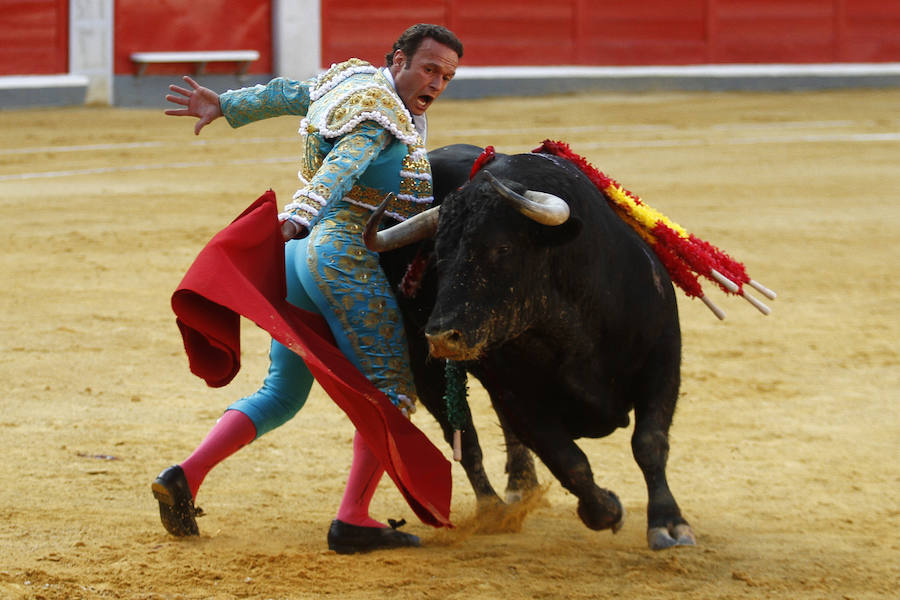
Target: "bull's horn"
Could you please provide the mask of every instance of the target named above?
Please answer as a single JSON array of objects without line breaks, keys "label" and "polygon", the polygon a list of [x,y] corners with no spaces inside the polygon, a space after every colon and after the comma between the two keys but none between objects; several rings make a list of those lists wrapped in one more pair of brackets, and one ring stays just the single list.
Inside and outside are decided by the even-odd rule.
[{"label": "bull's horn", "polygon": [[508,201],[520,212],[527,217],[541,224],[552,226],[561,225],[568,220],[570,213],[568,204],[562,199],[554,195],[543,192],[528,190],[522,195],[515,192],[500,182],[488,171],[484,171],[491,185],[502,197]]},{"label": "bull's horn", "polygon": [[368,221],[363,236],[366,247],[374,252],[384,252],[408,245],[433,236],[437,228],[439,206],[433,207],[383,231],[377,231],[388,203],[394,198],[394,193],[387,195],[380,205],[373,212]]}]

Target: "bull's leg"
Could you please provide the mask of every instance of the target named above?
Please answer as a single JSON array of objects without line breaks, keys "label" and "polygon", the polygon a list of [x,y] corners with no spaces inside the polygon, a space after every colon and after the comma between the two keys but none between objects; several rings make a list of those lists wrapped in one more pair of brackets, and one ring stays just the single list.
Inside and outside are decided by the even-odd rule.
[{"label": "bull's leg", "polygon": [[[495,506],[503,504],[501,499],[491,484],[483,466],[483,456],[478,437],[475,429],[472,423],[471,416],[467,408],[466,413],[466,420],[467,424],[461,433],[461,448],[462,452],[461,463],[471,484],[479,506]],[[446,418],[441,423],[445,440],[452,446],[453,432]]]},{"label": "bull's leg", "polygon": [[[449,422],[444,394],[445,381],[443,361],[427,360],[427,351],[423,348],[417,353],[415,347],[417,340],[410,338],[411,355],[410,360],[420,401],[439,423],[443,432],[445,440],[452,446],[453,430]],[[472,487],[479,505],[500,505],[502,501],[490,482],[483,465],[483,454],[468,406],[465,405],[465,425],[461,435],[461,447],[462,451],[461,464]]]},{"label": "bull's leg", "polygon": [[555,413],[545,411],[547,394],[533,389],[528,392],[521,388],[516,395],[510,391],[498,390],[492,394],[492,400],[497,411],[503,418],[510,430],[535,453],[564,487],[578,498],[578,515],[586,526],[595,530],[611,529],[616,533],[624,523],[624,509],[615,493],[596,486],[588,459],[574,441]]},{"label": "bull's leg", "polygon": [[505,498],[508,503],[514,503],[522,500],[538,489],[538,484],[533,457],[528,449],[511,430],[502,413],[498,412],[499,421],[504,435],[507,457],[505,470],[507,474],[507,485]]},{"label": "bull's leg", "polygon": [[[635,426],[631,442],[634,458],[642,471],[648,490],[648,543],[651,549],[662,549],[678,545],[692,545],[696,543],[692,529],[684,518],[667,482],[666,469],[669,448],[668,433],[675,409],[679,386],[678,361],[674,360],[674,372],[667,377],[658,376],[641,378],[638,388],[638,399],[635,403]],[[652,362],[656,365],[665,364],[665,356],[657,356]]]},{"label": "bull's leg", "polygon": [[469,363],[468,366],[473,374],[478,378],[489,395],[491,403],[498,418],[504,437],[507,456],[505,471],[507,475],[506,502],[512,504],[520,501],[539,488],[533,458],[528,448],[514,432],[512,427],[505,416],[504,406],[516,406],[515,393],[506,386],[499,384],[494,370],[486,363]]},{"label": "bull's leg", "polygon": [[[409,350],[410,364],[419,398],[422,403],[438,422],[448,443],[452,445],[453,431],[449,423],[444,397],[445,385],[444,362],[429,359],[427,342],[423,332],[423,327],[433,306],[436,287],[433,270],[427,268],[415,294],[405,295],[398,287],[411,263],[428,255],[428,251],[417,246],[411,246],[381,255],[381,264],[394,288],[403,316]],[[461,436],[462,454],[461,463],[471,484],[479,504],[503,504],[491,484],[483,467],[482,452],[470,414],[466,406],[465,425]],[[481,151],[472,146],[471,152],[475,152],[473,159]]]},{"label": "bull's leg", "polygon": [[541,440],[550,444],[544,448],[552,448],[550,452],[542,451],[536,446],[535,451],[545,464],[564,487],[578,498],[577,512],[584,525],[595,530],[611,529],[614,533],[619,531],[624,523],[625,514],[623,506],[616,495],[611,491],[601,488],[595,484],[592,471],[586,456],[570,437],[563,430],[551,439]]},{"label": "bull's leg", "polygon": [[634,456],[643,473],[648,491],[648,524],[647,537],[650,548],[657,550],[679,545],[695,545],[694,535],[689,525],[682,515],[668,485],[665,470],[669,446],[667,433],[652,426],[641,426],[637,424],[632,439],[632,448]]}]

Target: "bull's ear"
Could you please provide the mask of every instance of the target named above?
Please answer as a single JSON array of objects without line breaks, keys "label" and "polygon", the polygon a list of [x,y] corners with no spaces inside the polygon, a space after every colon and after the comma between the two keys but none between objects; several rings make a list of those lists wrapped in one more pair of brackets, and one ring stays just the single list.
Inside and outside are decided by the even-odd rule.
[{"label": "bull's ear", "polygon": [[553,246],[566,244],[572,241],[580,234],[583,224],[579,217],[571,216],[566,222],[561,225],[552,227],[544,226],[540,227],[541,235],[541,242],[546,245]]}]

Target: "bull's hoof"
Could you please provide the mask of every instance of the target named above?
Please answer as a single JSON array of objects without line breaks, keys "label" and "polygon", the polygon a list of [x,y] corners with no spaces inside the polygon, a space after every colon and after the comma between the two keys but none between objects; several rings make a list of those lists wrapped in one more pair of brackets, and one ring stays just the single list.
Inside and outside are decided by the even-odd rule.
[{"label": "bull's hoof", "polygon": [[505,500],[507,504],[514,504],[519,502],[523,500],[525,496],[526,492],[520,489],[507,489],[505,495]]},{"label": "bull's hoof", "polygon": [[696,539],[690,526],[684,523],[674,526],[649,528],[647,534],[648,544],[651,550],[661,550],[677,546],[692,546],[696,545]]},{"label": "bull's hoof", "polygon": [[625,510],[618,498],[614,493],[607,490],[601,490],[594,502],[587,502],[583,500],[579,500],[577,512],[583,523],[589,528],[595,530],[611,529],[613,533],[617,533],[623,527],[625,519]]},{"label": "bull's hoof", "polygon": [[[535,498],[535,496],[543,497],[547,488],[536,485],[517,489],[507,488],[505,492],[505,500],[506,504],[531,503]],[[540,503],[541,506],[549,506],[548,502],[542,500]]]},{"label": "bull's hoof", "polygon": [[520,467],[507,467],[509,473],[510,473],[505,493],[505,500],[509,504],[525,501],[534,493],[543,493],[534,471],[533,463],[529,460],[528,466]]},{"label": "bull's hoof", "polygon": [[612,526],[611,530],[613,534],[617,534],[623,527],[625,522],[625,515],[626,515],[624,507],[622,507],[620,519]]},{"label": "bull's hoof", "polygon": [[476,514],[479,518],[492,516],[502,512],[505,509],[506,505],[495,493],[494,495],[484,496],[477,498],[476,507]]},{"label": "bull's hoof", "polygon": [[476,529],[478,533],[508,533],[520,531],[526,518],[539,507],[548,505],[543,497],[549,486],[542,487],[532,490],[523,497],[519,502],[506,504],[497,499],[497,503],[478,501],[477,520],[478,525]]}]

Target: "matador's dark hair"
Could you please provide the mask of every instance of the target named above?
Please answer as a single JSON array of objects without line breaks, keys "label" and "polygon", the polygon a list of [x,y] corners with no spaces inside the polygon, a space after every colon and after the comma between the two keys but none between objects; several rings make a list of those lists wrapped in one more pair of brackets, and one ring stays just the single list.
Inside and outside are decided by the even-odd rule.
[{"label": "matador's dark hair", "polygon": [[[393,55],[398,50],[402,50],[406,56],[411,59],[423,41],[429,38],[449,47],[456,52],[460,59],[463,55],[463,46],[461,42],[453,32],[441,25],[419,23],[405,30],[394,44],[392,50],[386,54],[386,65],[391,66],[393,62]],[[407,69],[410,63],[408,61]]]}]

